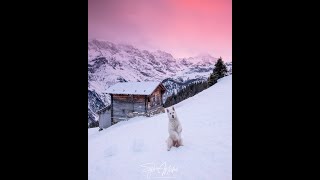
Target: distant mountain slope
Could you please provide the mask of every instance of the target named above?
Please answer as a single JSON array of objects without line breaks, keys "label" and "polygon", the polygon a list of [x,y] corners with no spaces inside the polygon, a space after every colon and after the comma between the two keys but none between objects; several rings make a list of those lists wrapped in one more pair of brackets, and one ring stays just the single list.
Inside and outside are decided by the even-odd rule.
[{"label": "distant mountain slope", "polygon": [[204,54],[194,57],[176,59],[169,53],[162,51],[150,52],[145,50],[141,50],[130,45],[120,44],[115,44],[110,42],[95,40],[88,41],[88,122],[92,121],[96,116],[95,112],[100,106],[108,105],[110,101],[110,97],[102,93],[110,86],[118,82],[135,81],[135,82],[144,81],[156,81],[163,82],[168,91],[165,94],[164,99],[175,91],[179,91],[183,86],[196,81],[206,80],[208,76],[212,71],[217,58],[212,57],[208,54]]}]

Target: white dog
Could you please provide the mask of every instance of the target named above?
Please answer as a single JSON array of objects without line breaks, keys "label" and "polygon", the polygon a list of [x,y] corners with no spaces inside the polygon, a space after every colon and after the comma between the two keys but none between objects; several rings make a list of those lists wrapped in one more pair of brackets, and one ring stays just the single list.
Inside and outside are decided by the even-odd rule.
[{"label": "white dog", "polygon": [[167,150],[170,151],[171,147],[174,146],[176,147],[183,146],[182,141],[181,135],[182,129],[182,127],[180,122],[178,119],[177,115],[173,106],[171,107],[173,108],[168,108],[166,109],[169,120],[168,128],[169,136],[166,142],[167,142]]}]

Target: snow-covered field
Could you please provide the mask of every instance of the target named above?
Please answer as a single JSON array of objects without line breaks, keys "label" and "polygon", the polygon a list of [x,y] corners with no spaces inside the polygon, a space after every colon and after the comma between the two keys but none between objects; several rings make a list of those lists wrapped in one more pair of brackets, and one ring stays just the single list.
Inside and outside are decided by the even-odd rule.
[{"label": "snow-covered field", "polygon": [[218,83],[206,90],[176,105],[175,106],[178,117],[183,127],[182,136],[185,145],[178,148],[173,147],[171,151],[167,151],[165,140],[168,138],[168,119],[165,113],[150,117],[137,117],[125,122],[121,122],[102,131],[98,132],[97,128],[88,129],[88,172],[89,180],[156,179],[170,179],[174,178],[180,180],[205,180],[209,179],[220,180],[232,180],[232,75],[219,79]]}]

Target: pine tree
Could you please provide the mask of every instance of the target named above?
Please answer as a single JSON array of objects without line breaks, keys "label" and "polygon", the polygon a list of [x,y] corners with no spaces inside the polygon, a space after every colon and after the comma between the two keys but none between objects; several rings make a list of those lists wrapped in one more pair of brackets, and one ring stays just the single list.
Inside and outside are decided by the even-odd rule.
[{"label": "pine tree", "polygon": [[223,61],[221,57],[217,60],[217,61],[215,65],[215,67],[213,71],[213,74],[217,76],[218,80],[219,79],[223,77],[226,76],[227,72],[228,72],[227,69],[227,68]]},{"label": "pine tree", "polygon": [[227,75],[227,68],[223,61],[221,57],[217,60],[217,61],[215,65],[215,68],[214,68],[212,73],[210,75],[208,79],[208,87],[212,86],[213,85],[217,82],[217,80]]},{"label": "pine tree", "polygon": [[208,79],[208,87],[209,87],[215,84],[216,82],[217,84],[218,76],[216,74],[212,73],[211,73]]}]

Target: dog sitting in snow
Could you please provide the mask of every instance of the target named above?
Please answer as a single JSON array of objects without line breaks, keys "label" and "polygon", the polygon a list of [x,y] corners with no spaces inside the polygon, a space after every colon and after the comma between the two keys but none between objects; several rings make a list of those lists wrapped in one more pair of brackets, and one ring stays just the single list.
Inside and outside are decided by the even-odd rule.
[{"label": "dog sitting in snow", "polygon": [[182,141],[181,135],[182,129],[182,127],[180,122],[178,119],[177,115],[173,106],[170,108],[168,108],[166,109],[169,120],[168,128],[169,136],[166,142],[167,142],[167,149],[169,152],[172,146],[176,147],[183,146]]}]

